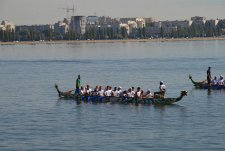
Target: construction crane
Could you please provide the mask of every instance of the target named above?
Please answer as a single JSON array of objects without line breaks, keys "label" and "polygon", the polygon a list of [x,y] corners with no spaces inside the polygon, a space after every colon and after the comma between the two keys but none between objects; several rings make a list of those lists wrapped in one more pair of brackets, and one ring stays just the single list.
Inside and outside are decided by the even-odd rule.
[{"label": "construction crane", "polygon": [[67,14],[67,18],[69,18],[69,12],[72,11],[73,13],[73,17],[74,15],[75,10],[74,6],[74,4],[72,8],[66,7],[68,8],[58,8],[61,9],[66,10]]}]

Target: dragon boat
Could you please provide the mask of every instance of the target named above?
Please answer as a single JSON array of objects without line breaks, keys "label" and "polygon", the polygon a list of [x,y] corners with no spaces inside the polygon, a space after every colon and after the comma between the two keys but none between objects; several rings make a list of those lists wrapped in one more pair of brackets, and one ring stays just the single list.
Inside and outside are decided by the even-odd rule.
[{"label": "dragon boat", "polygon": [[218,90],[225,89],[225,85],[210,85],[206,82],[208,81],[206,80],[199,82],[197,82],[193,80],[191,75],[189,75],[189,78],[193,84],[195,88],[200,89],[209,89]]},{"label": "dragon boat", "polygon": [[181,91],[181,93],[179,97],[175,98],[164,98],[160,97],[154,98],[142,98],[144,99],[136,98],[121,97],[117,97],[109,96],[111,97],[101,96],[96,96],[90,95],[92,96],[84,95],[77,95],[70,92],[72,91],[64,92],[60,91],[57,84],[55,84],[55,87],[58,93],[59,98],[62,99],[70,99],[74,100],[78,102],[82,102],[101,103],[111,103],[130,104],[135,104],[154,105],[169,105],[179,101],[185,96],[187,96],[187,91]]}]

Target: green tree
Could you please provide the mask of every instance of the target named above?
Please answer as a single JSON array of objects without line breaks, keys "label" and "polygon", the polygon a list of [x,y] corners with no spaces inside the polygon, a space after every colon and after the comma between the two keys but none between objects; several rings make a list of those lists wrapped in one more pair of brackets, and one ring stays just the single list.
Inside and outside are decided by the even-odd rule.
[{"label": "green tree", "polygon": [[121,27],[121,32],[122,38],[127,38],[128,37],[127,33],[127,29],[125,27]]},{"label": "green tree", "polygon": [[146,37],[146,29],[145,25],[142,29],[142,34],[145,39]]},{"label": "green tree", "polygon": [[160,29],[160,35],[163,39],[164,37],[164,30],[162,26]]}]

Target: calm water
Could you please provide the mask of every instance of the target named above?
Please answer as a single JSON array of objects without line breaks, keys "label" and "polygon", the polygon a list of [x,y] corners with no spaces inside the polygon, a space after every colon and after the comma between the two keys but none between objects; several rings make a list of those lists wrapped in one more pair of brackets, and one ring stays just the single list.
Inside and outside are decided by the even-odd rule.
[{"label": "calm water", "polygon": [[[195,90],[189,80],[187,75],[192,74],[194,79],[201,80],[205,79],[207,67],[211,65],[213,75],[225,74],[225,41],[197,41],[193,42],[182,42],[110,43],[54,45],[22,45],[0,46],[0,150],[105,150],[180,150],[194,150],[198,151],[225,150],[225,91],[213,91],[209,93],[205,90]],[[168,97],[177,97],[181,90],[187,90],[190,94],[180,102],[173,105],[161,107],[155,106],[145,106],[101,104],[96,105],[90,104],[78,104],[71,100],[64,101],[59,99],[53,85],[57,82],[62,90],[74,88],[76,76],[81,73],[83,85],[88,84],[92,86],[99,85],[106,85],[121,86],[125,88],[132,86],[139,86],[146,90],[156,91],[160,80],[166,81]]]}]

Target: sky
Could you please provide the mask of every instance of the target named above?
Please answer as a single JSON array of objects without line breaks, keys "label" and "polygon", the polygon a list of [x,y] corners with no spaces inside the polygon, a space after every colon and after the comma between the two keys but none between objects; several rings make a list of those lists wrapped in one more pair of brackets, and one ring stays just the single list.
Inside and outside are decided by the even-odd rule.
[{"label": "sky", "polygon": [[[225,19],[225,0],[0,0],[0,21],[4,20],[8,20],[13,22],[18,25],[47,24],[52,24],[68,16],[66,10],[59,8],[64,8],[71,7],[75,6],[75,15],[80,15],[87,16],[91,15],[104,16],[109,16],[114,18],[121,17],[154,17],[157,21],[170,20],[182,20],[189,19],[194,16],[202,16],[208,19]],[[73,14],[70,12],[70,16]]]}]

